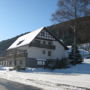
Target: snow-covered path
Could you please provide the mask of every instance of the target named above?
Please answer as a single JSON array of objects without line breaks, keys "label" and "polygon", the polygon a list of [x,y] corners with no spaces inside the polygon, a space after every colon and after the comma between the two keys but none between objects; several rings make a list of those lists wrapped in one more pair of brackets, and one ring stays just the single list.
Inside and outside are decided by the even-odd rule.
[{"label": "snow-covered path", "polygon": [[[12,71],[4,70],[0,70],[0,78],[8,79],[9,80],[22,83],[35,86],[42,88],[46,90],[67,90],[68,87],[69,89],[70,90],[85,90],[84,88],[89,88],[90,90],[90,59],[86,59],[84,63],[82,64],[77,65],[67,69],[60,69],[62,70],[58,69],[53,71],[41,69],[28,69],[27,71],[23,72]],[[81,86],[82,88],[80,88]]]}]

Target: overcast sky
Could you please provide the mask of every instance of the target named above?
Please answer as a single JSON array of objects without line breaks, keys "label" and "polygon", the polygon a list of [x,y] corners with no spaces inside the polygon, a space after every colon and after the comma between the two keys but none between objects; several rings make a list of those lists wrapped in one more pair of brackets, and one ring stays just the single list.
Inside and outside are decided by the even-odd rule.
[{"label": "overcast sky", "polygon": [[8,39],[17,35],[27,32],[40,28],[40,27],[52,25],[54,23],[49,19],[51,19],[51,15],[57,8],[57,1],[59,0],[0,0],[0,41],[3,40]]}]

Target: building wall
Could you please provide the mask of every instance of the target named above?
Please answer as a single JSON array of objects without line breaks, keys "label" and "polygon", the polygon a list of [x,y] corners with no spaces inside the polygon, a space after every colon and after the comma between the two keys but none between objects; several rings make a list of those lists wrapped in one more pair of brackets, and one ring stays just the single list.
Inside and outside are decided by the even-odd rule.
[{"label": "building wall", "polygon": [[25,67],[26,65],[26,58],[24,57],[18,57],[20,58],[16,58],[16,66],[18,66]]},{"label": "building wall", "polygon": [[25,67],[26,65],[26,58],[25,57],[22,57],[18,58],[15,59],[13,58],[8,58],[1,61],[0,59],[0,65],[5,66],[9,66],[13,67],[14,66],[18,66]]},{"label": "building wall", "polygon": [[6,51],[8,52],[4,55],[6,56],[0,57],[0,65],[5,66],[11,66],[11,67],[15,66],[19,66],[24,67],[26,66],[26,59],[27,57],[25,52],[23,51],[19,51],[15,49],[15,50]]},{"label": "building wall", "polygon": [[[28,58],[32,58],[43,59],[62,59],[64,56],[65,49],[64,48],[59,42],[55,41],[53,41],[53,45],[55,45],[55,49],[48,49],[44,48],[34,47],[33,46],[29,47],[29,45],[18,48],[20,49],[27,50],[27,54]],[[48,56],[48,52],[50,51],[51,52],[51,56]],[[43,51],[45,51],[45,54],[43,54]]]},{"label": "building wall", "polygon": [[[27,52],[28,52],[28,57],[31,58],[29,57],[40,59],[51,59],[52,58],[52,54],[51,56],[48,56],[48,51],[54,52],[53,51],[53,50],[43,48],[31,47],[30,47]],[[45,54],[43,54],[43,51],[45,51]]]},{"label": "building wall", "polygon": [[52,54],[53,57],[51,58],[58,59],[62,59],[64,56],[65,49],[64,48],[59,42],[55,41],[53,43],[56,47],[56,48],[53,52],[53,56]]}]

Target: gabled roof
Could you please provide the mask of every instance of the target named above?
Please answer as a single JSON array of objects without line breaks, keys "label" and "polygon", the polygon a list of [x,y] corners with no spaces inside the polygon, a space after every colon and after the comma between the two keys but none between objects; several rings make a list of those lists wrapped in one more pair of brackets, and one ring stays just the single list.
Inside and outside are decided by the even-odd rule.
[{"label": "gabled roof", "polygon": [[54,38],[66,49],[68,48],[63,44],[64,43],[59,40],[46,29],[48,28],[43,27],[34,31],[24,35],[18,38],[8,49],[9,51],[9,49],[13,49],[18,47],[26,45],[31,43],[42,30],[46,30],[52,37],[53,35],[53,39]]},{"label": "gabled roof", "polygon": [[42,31],[44,27],[41,28],[34,31],[24,35],[18,38],[8,49],[12,49],[15,48],[26,45],[32,42],[33,39]]},{"label": "gabled roof", "polygon": [[67,51],[68,49],[68,47],[60,40],[54,35],[46,28],[44,28],[47,32],[55,38],[55,40],[57,40]]}]

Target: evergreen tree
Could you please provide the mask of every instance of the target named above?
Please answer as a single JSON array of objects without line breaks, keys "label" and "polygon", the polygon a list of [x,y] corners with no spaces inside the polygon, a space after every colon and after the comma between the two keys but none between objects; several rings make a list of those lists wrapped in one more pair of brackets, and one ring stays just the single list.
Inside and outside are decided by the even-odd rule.
[{"label": "evergreen tree", "polygon": [[73,46],[75,45],[72,45],[72,50],[70,54],[69,55],[69,59],[71,60],[71,64],[78,64],[84,61],[83,60],[83,59],[78,49],[77,45]]}]

